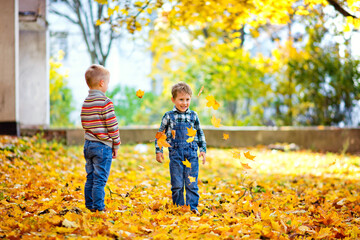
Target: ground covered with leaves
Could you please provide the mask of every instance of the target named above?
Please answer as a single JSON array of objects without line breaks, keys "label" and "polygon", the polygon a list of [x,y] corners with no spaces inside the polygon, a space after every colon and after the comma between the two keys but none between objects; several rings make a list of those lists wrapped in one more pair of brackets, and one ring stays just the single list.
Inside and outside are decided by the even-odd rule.
[{"label": "ground covered with leaves", "polygon": [[[360,157],[346,154],[316,153],[305,151],[288,152],[272,151],[262,147],[243,149],[208,149],[206,165],[200,165],[199,180],[200,202],[199,206],[200,216],[193,214],[185,207],[172,206],[168,165],[169,159],[163,164],[156,163],[153,145],[122,146],[119,152],[119,157],[113,161],[110,177],[107,185],[105,203],[109,212],[91,212],[85,208],[83,190],[85,179],[84,160],[81,147],[66,147],[56,142],[48,142],[37,137],[29,138],[17,138],[1,136],[0,143],[0,238],[7,239],[143,239],[315,239],[331,239],[336,238],[353,239],[360,238]],[[243,156],[248,151],[255,157],[253,161]]]}]

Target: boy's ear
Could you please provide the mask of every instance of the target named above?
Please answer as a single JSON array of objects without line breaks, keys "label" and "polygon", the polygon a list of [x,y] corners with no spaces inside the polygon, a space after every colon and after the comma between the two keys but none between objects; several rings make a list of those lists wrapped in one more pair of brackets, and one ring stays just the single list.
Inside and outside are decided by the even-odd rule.
[{"label": "boy's ear", "polygon": [[103,86],[105,81],[102,79],[99,81],[99,85],[102,87]]},{"label": "boy's ear", "polygon": [[175,102],[175,100],[172,96],[171,99],[174,104]]}]

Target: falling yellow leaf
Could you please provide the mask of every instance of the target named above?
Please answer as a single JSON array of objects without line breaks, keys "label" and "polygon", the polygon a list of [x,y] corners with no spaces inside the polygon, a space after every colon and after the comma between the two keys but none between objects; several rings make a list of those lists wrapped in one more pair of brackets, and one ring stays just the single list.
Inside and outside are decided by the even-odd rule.
[{"label": "falling yellow leaf", "polygon": [[196,129],[193,129],[193,127],[189,128],[187,128],[187,133],[188,131],[187,136],[192,137],[194,137],[196,134]]},{"label": "falling yellow leaf", "polygon": [[172,137],[174,140],[176,135],[176,130],[173,130],[171,131]]},{"label": "falling yellow leaf", "polygon": [[204,88],[204,86],[202,86],[198,94],[198,98],[200,96]]},{"label": "falling yellow leaf", "polygon": [[190,143],[194,141],[194,137],[191,137],[187,139],[186,142]]},{"label": "falling yellow leaf", "polygon": [[144,91],[143,91],[139,89],[136,93],[136,96],[140,98],[142,98],[144,94]]},{"label": "falling yellow leaf", "polygon": [[256,156],[251,155],[249,151],[248,151],[244,153],[244,155],[247,159],[255,161],[254,160],[254,159]]},{"label": "falling yellow leaf", "polygon": [[214,116],[216,115],[213,115],[211,121],[212,125],[217,128],[223,125],[220,124],[221,120],[222,119],[218,119]]},{"label": "falling yellow leaf", "polygon": [[196,181],[196,178],[191,176],[187,177],[189,178],[190,182],[191,183]]},{"label": "falling yellow leaf", "polygon": [[251,168],[248,164],[244,163],[241,163],[242,166],[246,169],[251,169]]},{"label": "falling yellow leaf", "polygon": [[217,110],[220,106],[220,105],[215,99],[212,95],[207,96],[206,98],[208,101],[206,105],[208,107],[213,107],[214,110]]},{"label": "falling yellow leaf", "polygon": [[185,157],[185,161],[182,161],[182,162],[186,167],[191,168],[191,164]]},{"label": "falling yellow leaf", "polygon": [[227,134],[223,133],[223,139],[225,140],[229,139],[229,134]]}]

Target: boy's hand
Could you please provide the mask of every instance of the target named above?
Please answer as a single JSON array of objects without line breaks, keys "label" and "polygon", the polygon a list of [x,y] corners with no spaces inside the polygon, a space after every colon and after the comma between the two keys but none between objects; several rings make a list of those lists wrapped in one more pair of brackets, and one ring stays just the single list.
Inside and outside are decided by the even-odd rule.
[{"label": "boy's hand", "polygon": [[204,152],[200,152],[199,157],[199,158],[202,157],[203,158],[202,163],[205,164],[206,160],[206,153]]},{"label": "boy's hand", "polygon": [[160,153],[156,153],[156,160],[160,163],[162,163],[164,159],[163,153],[159,152]]},{"label": "boy's hand", "polygon": [[117,157],[118,153],[118,150],[117,149],[113,149],[112,152],[112,157],[113,159]]}]

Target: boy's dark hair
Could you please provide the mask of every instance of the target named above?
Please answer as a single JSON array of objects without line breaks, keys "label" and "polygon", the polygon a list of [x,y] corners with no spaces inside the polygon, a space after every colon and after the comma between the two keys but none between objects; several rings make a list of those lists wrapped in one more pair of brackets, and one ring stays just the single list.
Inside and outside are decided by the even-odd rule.
[{"label": "boy's dark hair", "polygon": [[175,99],[176,98],[178,93],[181,92],[186,93],[190,95],[191,98],[192,94],[192,91],[189,85],[183,82],[180,82],[172,86],[172,97]]},{"label": "boy's dark hair", "polygon": [[87,84],[90,88],[95,86],[100,80],[104,80],[109,77],[110,74],[108,70],[102,66],[101,65],[93,64],[86,70],[85,77]]}]

